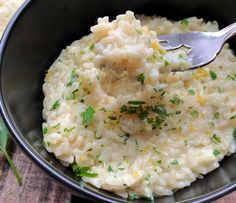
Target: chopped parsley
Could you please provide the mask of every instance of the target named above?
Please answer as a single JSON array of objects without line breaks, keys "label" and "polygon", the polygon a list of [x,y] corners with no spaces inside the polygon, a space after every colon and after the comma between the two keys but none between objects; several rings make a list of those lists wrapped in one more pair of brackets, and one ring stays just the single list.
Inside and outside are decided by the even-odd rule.
[{"label": "chopped parsley", "polygon": [[137,194],[134,192],[129,192],[128,195],[128,199],[131,200],[135,200],[139,198]]},{"label": "chopped parsley", "polygon": [[72,164],[71,167],[72,165],[72,169],[76,176],[83,177],[87,177],[92,178],[97,177],[98,174],[97,173],[93,173],[89,171],[89,167],[87,166],[80,166],[77,164]]},{"label": "chopped parsley", "polygon": [[47,141],[46,143],[44,139],[43,141],[43,146],[46,147],[50,147],[51,143]]},{"label": "chopped parsley", "polygon": [[178,165],[179,163],[180,162],[176,159],[177,160],[174,160],[170,163],[173,165]]},{"label": "chopped parsley", "polygon": [[230,80],[235,81],[235,76],[233,75],[227,75],[226,78],[226,80]]},{"label": "chopped parsley", "polygon": [[71,94],[65,98],[67,99],[65,100],[75,100],[76,96],[75,98],[75,94]]},{"label": "chopped parsley", "polygon": [[233,137],[236,138],[236,128],[234,128],[232,132]]},{"label": "chopped parsley", "polygon": [[114,171],[111,166],[110,164],[107,169],[108,172],[114,172]]},{"label": "chopped parsley", "polygon": [[152,110],[152,111],[156,113],[160,116],[162,117],[166,117],[170,115],[168,114],[166,109],[164,105],[157,105],[153,107]]},{"label": "chopped parsley", "polygon": [[53,128],[57,128],[62,124],[60,123],[57,124],[52,127]]},{"label": "chopped parsley", "polygon": [[59,100],[56,100],[55,102],[50,109],[50,111],[57,110],[55,109],[59,108],[60,104]]},{"label": "chopped parsley", "polygon": [[197,118],[199,114],[199,112],[197,111],[193,111],[189,114],[191,114],[193,118]]},{"label": "chopped parsley", "polygon": [[85,51],[81,49],[80,52],[81,55],[84,55],[85,53]]},{"label": "chopped parsley", "polygon": [[86,126],[92,122],[95,111],[90,105],[85,111],[81,113],[82,119],[83,119],[82,124]]},{"label": "chopped parsley", "polygon": [[72,85],[76,80],[78,78],[78,74],[76,73],[76,69],[74,68],[71,73],[70,79],[69,80],[66,86],[70,86],[68,87],[72,86]]},{"label": "chopped parsley", "polygon": [[92,51],[94,50],[95,46],[95,44],[93,42],[90,46],[89,44],[89,50]]},{"label": "chopped parsley", "polygon": [[209,71],[211,79],[214,80],[218,79],[217,78],[217,74],[213,71]]},{"label": "chopped parsley", "polygon": [[212,134],[214,135],[210,137],[211,141],[212,141],[216,144],[220,144],[221,142],[221,141],[220,137],[215,134]]},{"label": "chopped parsley", "polygon": [[180,21],[180,23],[181,25],[188,26],[189,24],[188,18],[187,20],[186,18]]},{"label": "chopped parsley", "polygon": [[218,149],[214,149],[213,154],[215,156],[217,156],[221,154],[219,150]]},{"label": "chopped parsley", "polygon": [[137,29],[135,29],[135,30],[138,35],[142,35],[143,34],[141,30]]},{"label": "chopped parsley", "polygon": [[146,103],[143,101],[128,101],[128,104],[137,105],[141,105]]},{"label": "chopped parsley", "polygon": [[76,98],[76,94],[75,93],[80,90],[76,89],[75,89],[71,94],[66,97],[66,100],[75,100]]},{"label": "chopped parsley", "polygon": [[220,116],[219,112],[214,112],[213,115],[213,119],[219,119],[219,114]]},{"label": "chopped parsley", "polygon": [[75,127],[70,127],[72,128],[66,128],[65,127],[64,132],[68,132],[68,133],[75,129]]},{"label": "chopped parsley", "polygon": [[138,81],[141,82],[142,86],[143,85],[145,80],[145,76],[144,73],[142,73],[138,75],[137,78]]},{"label": "chopped parsley", "polygon": [[194,95],[195,93],[196,92],[192,89],[189,89],[188,92],[189,95]]},{"label": "chopped parsley", "polygon": [[162,160],[158,160],[157,163],[160,164],[162,163]]},{"label": "chopped parsley", "polygon": [[230,120],[232,120],[236,118],[236,115],[234,115],[230,117]]},{"label": "chopped parsley", "polygon": [[167,67],[170,63],[165,59],[163,59],[165,67],[166,65]]},{"label": "chopped parsley", "polygon": [[48,129],[49,128],[45,127],[43,129],[43,135],[47,134],[48,133]]},{"label": "chopped parsley", "polygon": [[97,159],[98,163],[102,163],[102,159],[101,161],[100,156],[102,154],[97,154],[96,157],[96,161]]},{"label": "chopped parsley", "polygon": [[141,197],[149,201],[153,202],[154,200],[153,196],[143,196]]},{"label": "chopped parsley", "polygon": [[170,100],[169,101],[173,104],[178,105],[184,102],[183,101],[183,100],[180,99],[178,95],[174,95],[174,97]]}]

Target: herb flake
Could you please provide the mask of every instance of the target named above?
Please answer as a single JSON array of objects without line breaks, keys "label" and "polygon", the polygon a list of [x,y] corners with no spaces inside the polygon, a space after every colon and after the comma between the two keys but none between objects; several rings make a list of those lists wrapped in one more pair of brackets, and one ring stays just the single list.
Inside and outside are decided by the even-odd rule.
[{"label": "herb flake", "polygon": [[98,174],[97,173],[93,173],[88,170],[91,169],[87,166],[81,166],[77,164],[72,164],[72,169],[76,176],[82,177],[86,177],[93,178],[98,176]]},{"label": "herb flake", "polygon": [[95,114],[95,111],[90,105],[85,111],[81,113],[82,119],[82,124],[86,126],[92,122],[94,114]]},{"label": "herb flake", "polygon": [[145,80],[145,76],[144,73],[142,73],[138,75],[137,78],[138,81],[141,82],[142,86],[143,85]]}]

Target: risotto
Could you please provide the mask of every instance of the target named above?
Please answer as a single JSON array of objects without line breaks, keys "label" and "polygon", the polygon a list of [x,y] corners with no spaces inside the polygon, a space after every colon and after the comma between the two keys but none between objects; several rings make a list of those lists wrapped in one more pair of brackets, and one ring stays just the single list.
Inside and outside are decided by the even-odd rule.
[{"label": "risotto", "polygon": [[98,18],[98,24],[90,28],[92,33],[73,43],[62,51],[60,55],[49,69],[46,75],[43,90],[45,95],[43,114],[45,121],[43,125],[44,143],[47,150],[52,153],[66,166],[71,166],[75,174],[96,187],[111,191],[123,197],[133,199],[143,197],[152,200],[154,196],[170,195],[177,190],[190,185],[197,178],[217,168],[224,156],[229,155],[235,152],[236,116],[236,59],[226,43],[221,52],[213,62],[203,68],[192,71],[178,72],[171,72],[172,69],[186,69],[192,65],[185,59],[185,50],[180,50],[169,52],[165,51],[158,42],[156,35],[194,31],[218,31],[218,22],[205,22],[201,19],[194,17],[175,22],[160,17],[134,16],[133,12],[128,11],[123,15],[119,15],[110,23],[108,17]]}]

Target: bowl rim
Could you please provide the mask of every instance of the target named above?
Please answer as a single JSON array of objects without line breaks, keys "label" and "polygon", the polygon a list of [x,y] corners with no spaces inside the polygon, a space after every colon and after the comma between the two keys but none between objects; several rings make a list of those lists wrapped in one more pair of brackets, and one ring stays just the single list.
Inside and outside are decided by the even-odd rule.
[{"label": "bowl rim", "polygon": [[[2,65],[4,52],[10,36],[15,25],[22,14],[28,10],[33,2],[32,0],[26,0],[17,11],[11,19],[6,28],[1,39],[0,44],[0,113],[10,133],[14,140],[20,147],[26,155],[44,171],[56,180],[61,184],[65,186],[73,192],[79,194],[83,195],[84,197],[88,196],[88,198],[93,198],[96,200],[100,200],[104,202],[114,203],[117,202],[127,202],[127,199],[122,200],[90,190],[89,188],[84,188],[79,186],[78,182],[67,176],[56,168],[51,165],[49,165],[47,161],[31,147],[31,146],[24,138],[18,130],[14,124],[8,111],[6,105],[4,98],[2,86]],[[235,180],[219,188],[208,193],[181,201],[182,202],[207,202],[212,201],[221,197],[235,190],[236,190],[236,180]]]}]

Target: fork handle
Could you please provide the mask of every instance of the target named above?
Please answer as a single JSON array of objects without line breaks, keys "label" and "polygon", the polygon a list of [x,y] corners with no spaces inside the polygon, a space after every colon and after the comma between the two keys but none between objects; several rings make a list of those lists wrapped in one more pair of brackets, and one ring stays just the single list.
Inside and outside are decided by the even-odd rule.
[{"label": "fork handle", "polygon": [[219,37],[222,37],[225,43],[225,41],[226,41],[233,36],[236,35],[236,23],[234,23],[224,28],[217,32],[218,35],[219,33]]}]

